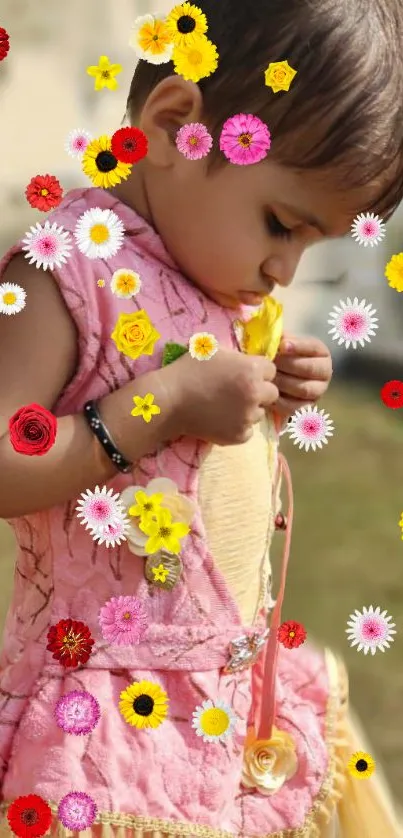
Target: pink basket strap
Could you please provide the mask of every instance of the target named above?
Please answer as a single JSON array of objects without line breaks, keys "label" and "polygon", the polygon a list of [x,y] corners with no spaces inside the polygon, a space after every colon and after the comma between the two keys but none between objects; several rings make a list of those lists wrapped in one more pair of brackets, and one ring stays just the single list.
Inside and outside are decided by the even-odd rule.
[{"label": "pink basket strap", "polygon": [[279,453],[280,480],[283,473],[287,484],[288,504],[287,525],[284,549],[282,559],[280,584],[276,603],[273,610],[269,637],[262,656],[264,661],[263,666],[263,680],[256,703],[255,730],[258,739],[270,739],[276,713],[275,689],[279,646],[278,635],[278,630],[281,624],[281,614],[284,597],[290,551],[293,515],[293,496],[290,470],[284,456]]}]

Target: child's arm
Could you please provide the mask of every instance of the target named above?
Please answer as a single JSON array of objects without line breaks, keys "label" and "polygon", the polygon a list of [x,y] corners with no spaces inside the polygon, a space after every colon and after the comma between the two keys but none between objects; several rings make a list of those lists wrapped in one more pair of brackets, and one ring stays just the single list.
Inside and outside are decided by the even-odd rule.
[{"label": "child's arm", "polygon": [[[56,442],[45,456],[32,457],[16,453],[11,445],[8,433],[8,420],[20,407],[35,402],[51,410],[73,375],[76,365],[77,338],[74,325],[52,276],[28,265],[24,257],[18,256],[10,262],[1,281],[19,284],[27,293],[27,305],[18,315],[0,318],[0,518],[12,518],[46,509],[78,497],[82,491],[105,483],[117,473],[88,427],[82,415],[70,415],[59,419]],[[100,412],[118,447],[126,458],[134,463],[148,453],[155,452],[161,443],[184,435],[222,445],[245,443],[252,435],[252,428],[279,397],[278,388],[272,383],[277,369],[268,359],[222,349],[207,363],[196,361],[187,353],[178,360],[162,369],[145,374],[100,400]],[[161,411],[149,424],[131,417],[134,395],[145,396],[150,391]]]},{"label": "child's arm", "polygon": [[[51,410],[75,371],[77,338],[74,324],[52,276],[28,265],[23,256],[17,256],[10,263],[3,275],[2,282],[16,283],[27,291],[26,307],[16,316],[0,316],[0,517],[10,518],[48,508],[79,496],[81,492],[98,484],[102,485],[118,473],[89,429],[82,415],[69,415],[58,420],[56,443],[45,456],[33,457],[19,454],[12,448],[8,434],[8,419],[22,406],[35,402]],[[174,389],[167,386],[171,372],[168,368],[145,375],[100,400],[100,412],[118,447],[129,461],[134,462],[157,448],[162,441],[173,438]],[[152,391],[162,412],[148,424],[131,416],[134,394],[144,395]]]}]

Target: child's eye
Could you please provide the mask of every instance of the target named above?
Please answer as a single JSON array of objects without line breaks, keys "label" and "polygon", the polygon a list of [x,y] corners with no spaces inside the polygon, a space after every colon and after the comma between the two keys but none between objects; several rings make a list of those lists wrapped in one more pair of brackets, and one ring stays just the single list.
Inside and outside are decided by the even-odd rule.
[{"label": "child's eye", "polygon": [[274,213],[271,212],[266,215],[266,223],[269,231],[271,235],[286,238],[290,238],[292,234],[292,230],[286,227],[282,224]]}]

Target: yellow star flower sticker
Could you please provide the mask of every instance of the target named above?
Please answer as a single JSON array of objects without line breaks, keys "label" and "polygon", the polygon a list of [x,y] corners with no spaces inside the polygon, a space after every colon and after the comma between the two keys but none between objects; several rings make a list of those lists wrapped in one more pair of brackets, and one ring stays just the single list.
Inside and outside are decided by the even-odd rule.
[{"label": "yellow star flower sticker", "polygon": [[270,63],[265,72],[265,82],[266,86],[271,87],[274,93],[281,91],[288,91],[292,81],[297,73],[298,72],[289,65],[287,60],[283,61]]},{"label": "yellow star flower sticker", "polygon": [[98,91],[106,87],[111,90],[116,90],[118,86],[115,76],[122,71],[122,66],[119,64],[111,64],[107,56],[100,56],[98,65],[94,65],[87,67],[87,74],[95,78],[94,90]]},{"label": "yellow star flower sticker", "polygon": [[148,423],[151,421],[153,415],[158,415],[161,411],[160,407],[153,403],[154,401],[154,394],[149,393],[143,398],[137,395],[133,397],[133,401],[135,404],[135,408],[131,412],[131,416],[142,416],[144,420]]},{"label": "yellow star flower sticker", "polygon": [[161,563],[158,567],[151,568],[154,576],[154,581],[160,581],[163,583],[165,582],[167,577],[169,573],[168,569]]},{"label": "yellow star flower sticker", "polygon": [[190,527],[182,523],[172,521],[172,516],[169,510],[162,508],[156,509],[155,520],[150,518],[146,521],[141,521],[139,525],[140,530],[149,537],[144,550],[151,555],[163,549],[175,555],[179,555],[181,547],[180,539],[186,536],[190,531]]},{"label": "yellow star flower sticker", "polygon": [[156,515],[157,510],[159,509],[164,497],[163,493],[156,493],[149,495],[143,491],[137,491],[135,494],[135,498],[136,504],[129,508],[129,515],[133,517],[140,517],[143,522]]},{"label": "yellow star flower sticker", "polygon": [[98,287],[105,287],[105,280],[101,279],[100,278],[97,282]]}]

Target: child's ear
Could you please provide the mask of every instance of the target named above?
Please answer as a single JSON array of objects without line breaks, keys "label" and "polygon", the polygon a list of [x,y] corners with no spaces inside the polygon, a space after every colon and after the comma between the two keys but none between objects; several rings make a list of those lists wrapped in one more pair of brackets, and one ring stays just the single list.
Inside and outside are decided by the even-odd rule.
[{"label": "child's ear", "polygon": [[165,167],[171,165],[177,152],[175,144],[175,138],[178,131],[183,125],[194,122],[200,122],[202,111],[202,94],[198,86],[192,82],[186,81],[179,75],[173,75],[163,80],[156,86],[147,99],[142,110],[139,126],[147,136],[148,142],[147,162],[160,167]]}]

